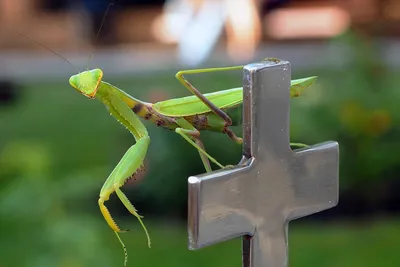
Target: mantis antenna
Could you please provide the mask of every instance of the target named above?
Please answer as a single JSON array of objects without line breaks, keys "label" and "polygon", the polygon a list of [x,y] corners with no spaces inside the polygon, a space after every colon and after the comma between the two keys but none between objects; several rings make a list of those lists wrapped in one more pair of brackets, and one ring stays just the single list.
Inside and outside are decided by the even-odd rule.
[{"label": "mantis antenna", "polygon": [[67,59],[58,53],[46,46],[27,36],[23,34],[18,32],[14,32],[14,34],[16,34],[38,45],[52,53],[62,59],[66,62],[73,66],[73,67],[78,68],[73,64]]},{"label": "mantis antenna", "polygon": [[[60,54],[46,46],[37,41],[33,39],[28,36],[16,31],[12,32],[38,45],[57,56],[63,60],[68,63],[72,66],[79,72],[80,72],[78,68],[72,63],[67,59]],[[96,35],[96,39],[94,40],[97,40],[104,24],[106,18],[111,6],[112,6],[115,4],[112,2],[108,4],[105,14],[103,17],[100,28],[99,29]],[[87,66],[88,65],[89,65],[93,52],[93,48],[88,58]]]},{"label": "mantis antenna", "polygon": [[[97,41],[100,33],[102,29],[105,22],[105,20],[109,12],[110,8],[110,7],[114,5],[114,2],[112,2],[108,4],[107,8],[103,17],[102,20],[101,24],[98,31],[96,35],[95,42]],[[92,57],[93,52],[93,48],[92,48],[88,58],[87,64],[86,65],[88,66]]]}]

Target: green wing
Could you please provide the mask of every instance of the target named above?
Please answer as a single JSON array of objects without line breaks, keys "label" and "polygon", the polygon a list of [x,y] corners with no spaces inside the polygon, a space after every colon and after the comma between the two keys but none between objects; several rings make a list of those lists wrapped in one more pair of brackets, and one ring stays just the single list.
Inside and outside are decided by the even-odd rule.
[{"label": "green wing", "polygon": [[[186,97],[172,99],[155,103],[153,106],[154,109],[161,114],[167,116],[191,116],[197,114],[201,114],[206,113],[211,111],[197,96],[193,95]],[[229,89],[206,94],[203,95],[213,103],[219,108],[224,108],[238,104],[242,102],[243,96],[242,91],[242,87],[237,88]]]},{"label": "green wing", "polygon": [[305,89],[306,89],[310,87],[316,82],[317,78],[317,76],[313,76],[311,77],[296,79],[291,81],[290,96],[293,97],[298,97],[302,95]]},{"label": "green wing", "polygon": [[[190,116],[210,112],[210,110],[196,95],[185,97],[172,99],[155,103],[152,107],[159,113],[166,116]],[[205,94],[203,95],[219,108],[227,108],[241,103],[243,99],[242,87],[236,88]],[[315,76],[306,78],[291,80],[290,97],[297,97],[301,95],[303,91],[313,85],[318,77]]]}]

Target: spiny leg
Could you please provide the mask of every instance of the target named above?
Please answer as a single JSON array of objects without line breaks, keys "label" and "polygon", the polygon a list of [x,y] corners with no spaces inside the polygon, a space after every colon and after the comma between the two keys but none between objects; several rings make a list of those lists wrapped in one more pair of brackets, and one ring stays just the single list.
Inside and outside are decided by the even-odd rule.
[{"label": "spiny leg", "polygon": [[127,206],[127,202],[131,203],[124,194],[118,189],[123,186],[127,180],[137,174],[142,168],[143,163],[150,141],[150,137],[144,137],[136,141],[138,142],[129,148],[120,161],[111,173],[104,184],[100,192],[99,200],[98,201],[100,209],[106,221],[110,227],[115,233],[124,250],[125,258],[125,266],[127,261],[128,256],[126,248],[118,233],[125,232],[128,230],[122,230],[115,222],[110,213],[104,204],[109,198],[112,193],[116,192],[119,198],[132,214],[136,216],[144,229],[149,242],[149,236],[146,228],[145,228],[140,216],[137,213],[132,204]]},{"label": "spiny leg", "polygon": [[[180,135],[193,146],[197,149],[203,162],[203,164],[207,172],[211,172],[211,169],[210,164],[208,160],[210,160],[214,163],[220,168],[224,168],[224,166],[219,163],[216,159],[211,156],[206,152],[202,143],[200,139],[199,140],[200,133],[196,128],[183,118],[179,118],[178,120],[177,118],[177,124],[182,127],[180,128],[176,128],[174,131]],[[194,139],[195,141],[191,140]]]},{"label": "spiny leg", "polygon": [[126,247],[124,243],[117,232],[113,232],[116,234],[117,238],[122,246],[123,247],[124,255],[124,266],[126,266],[127,265],[128,255]]},{"label": "spiny leg", "polygon": [[149,237],[148,231],[144,224],[142,220],[143,216],[139,215],[136,209],[129,200],[123,192],[119,189],[118,185],[114,185],[116,186],[114,188],[117,195],[121,201],[131,214],[135,216],[139,221],[141,225],[145,232],[147,238],[148,244],[149,249],[151,246],[150,235]]},{"label": "spiny leg", "polygon": [[117,233],[127,232],[127,230],[121,229],[116,223],[108,209],[104,204],[105,201],[101,196],[98,201],[99,206],[102,214],[107,223],[112,230]]},{"label": "spiny leg", "polygon": [[230,117],[222,110],[216,106],[209,100],[197,89],[184,77],[184,75],[189,74],[196,74],[209,72],[222,71],[242,69],[244,67],[242,66],[235,66],[231,67],[211,68],[202,69],[186,70],[184,70],[177,72],[175,76],[182,85],[184,86],[191,92],[195,95],[213,112],[218,116],[225,121],[225,125],[228,126],[232,125],[232,121]]},{"label": "spiny leg", "polygon": [[116,235],[123,249],[124,255],[124,266],[126,266],[128,257],[128,255],[126,247],[124,243],[120,237],[118,233],[126,232],[128,230],[122,230],[115,222],[107,208],[104,204],[104,199],[100,197],[98,201],[101,212],[103,215],[103,216],[110,227],[114,232]]}]

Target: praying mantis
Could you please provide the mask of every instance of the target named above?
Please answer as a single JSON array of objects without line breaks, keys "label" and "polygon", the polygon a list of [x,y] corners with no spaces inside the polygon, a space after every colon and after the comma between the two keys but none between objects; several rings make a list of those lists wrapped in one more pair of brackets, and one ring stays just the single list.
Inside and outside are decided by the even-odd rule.
[{"label": "praying mantis", "polygon": [[[240,66],[200,69],[186,70],[177,72],[175,76],[180,83],[194,95],[186,97],[171,99],[155,103],[144,102],[131,96],[122,90],[102,80],[103,74],[102,69],[95,69],[84,71],[70,77],[69,81],[70,85],[83,95],[91,99],[96,98],[105,105],[111,115],[127,129],[133,136],[136,142],[126,152],[117,165],[108,177],[100,191],[98,202],[100,210],[106,222],[116,235],[124,250],[126,267],[128,254],[125,245],[118,234],[128,231],[119,227],[104,204],[109,199],[111,194],[115,192],[118,197],[129,212],[137,218],[145,232],[149,248],[151,244],[149,234],[138,212],[120,188],[130,179],[135,177],[139,173],[143,171],[145,158],[150,142],[150,136],[140,119],[150,121],[163,128],[174,131],[181,136],[198,151],[206,172],[212,172],[210,161],[220,168],[225,167],[205,151],[204,145],[200,139],[200,131],[212,131],[225,134],[237,144],[242,144],[242,138],[237,136],[229,127],[241,124],[241,111],[243,99],[243,88],[241,87],[203,94],[186,79],[184,75],[242,69],[244,65]],[[291,81],[290,96],[295,97],[302,95],[303,91],[313,85],[318,77],[313,76]],[[268,58],[262,61],[269,61],[278,62],[278,59]],[[302,146],[302,144],[292,143],[292,145]]]}]

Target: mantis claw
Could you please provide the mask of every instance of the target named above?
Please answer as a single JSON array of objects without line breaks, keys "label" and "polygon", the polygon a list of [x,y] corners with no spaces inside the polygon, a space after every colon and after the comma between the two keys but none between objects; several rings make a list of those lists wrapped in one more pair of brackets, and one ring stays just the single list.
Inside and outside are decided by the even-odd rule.
[{"label": "mantis claw", "polygon": [[149,248],[151,247],[151,243],[149,234],[147,229],[141,219],[144,217],[138,214],[136,209],[131,203],[124,193],[116,186],[115,189],[115,191],[118,196],[124,205],[132,215],[134,215],[139,221],[142,227],[145,232],[147,239]]},{"label": "mantis claw", "polygon": [[122,240],[117,232],[115,232],[116,235],[123,248],[125,260],[124,258],[124,266],[126,266],[128,258],[128,255],[126,247]]},{"label": "mantis claw", "polygon": [[105,199],[99,198],[98,202],[100,209],[100,210],[103,215],[103,216],[110,227],[114,232],[120,233],[125,231],[118,226],[107,208],[104,204]]},{"label": "mantis claw", "polygon": [[126,247],[119,235],[119,233],[123,233],[129,231],[129,230],[122,229],[117,225],[115,221],[112,217],[109,211],[105,205],[104,204],[105,199],[100,197],[98,201],[99,206],[104,218],[112,230],[113,230],[117,237],[123,249],[125,257],[124,264],[124,266],[126,266],[128,255]]}]

